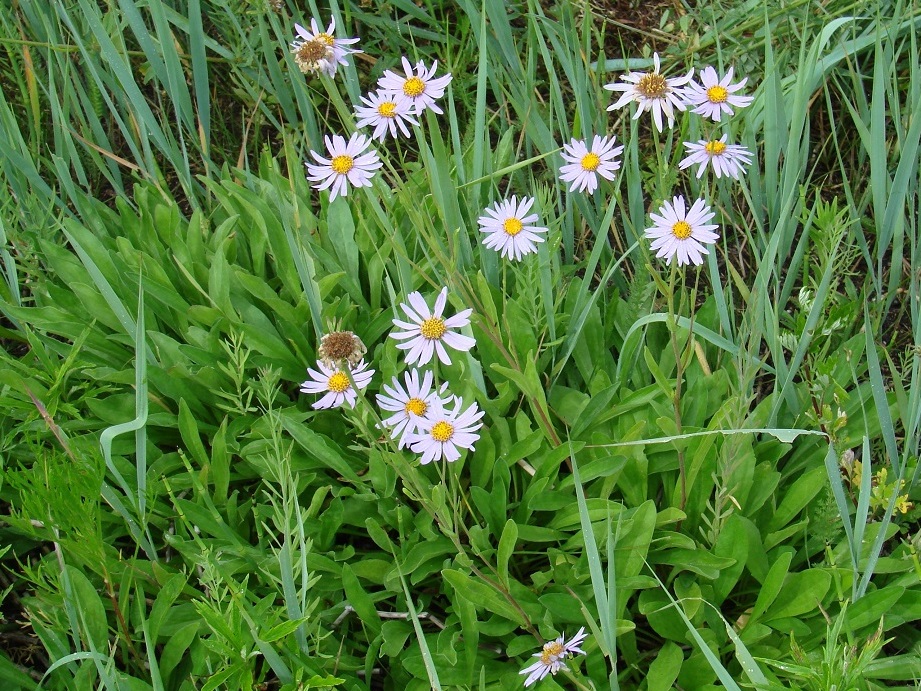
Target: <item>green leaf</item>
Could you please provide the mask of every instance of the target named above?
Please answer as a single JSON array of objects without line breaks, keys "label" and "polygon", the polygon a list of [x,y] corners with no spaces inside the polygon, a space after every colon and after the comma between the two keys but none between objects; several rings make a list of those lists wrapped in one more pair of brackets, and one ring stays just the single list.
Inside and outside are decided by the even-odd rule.
[{"label": "green leaf", "polygon": [[280,415],[282,425],[287,432],[302,449],[311,457],[343,477],[358,485],[362,485],[362,481],[342,456],[343,448],[333,445],[324,437],[294,418],[292,413],[285,412]]},{"label": "green leaf", "polygon": [[2,682],[3,688],[9,691],[16,691],[23,689],[30,691],[38,688],[37,684],[29,675],[22,671],[7,658],[5,654],[0,654],[0,682]]},{"label": "green leaf", "polygon": [[108,625],[104,605],[95,587],[83,572],[69,565],[66,568],[71,587],[78,616],[83,626],[83,634],[89,638],[90,645],[96,650],[106,650],[108,639]]},{"label": "green leaf", "polygon": [[359,277],[359,250],[355,238],[355,226],[349,201],[343,197],[339,197],[328,206],[327,233],[334,250],[341,263],[341,268],[350,276]]},{"label": "green leaf", "polygon": [[459,571],[451,569],[446,569],[441,573],[454,589],[458,596],[466,599],[479,609],[484,609],[503,617],[521,626],[525,626],[526,622],[521,612],[517,609],[494,588]]},{"label": "green leaf", "polygon": [[160,629],[175,601],[178,597],[187,582],[186,575],[180,572],[172,575],[161,587],[151,608],[148,622],[150,639],[156,644]]},{"label": "green leaf", "polygon": [[380,634],[381,621],[373,601],[363,588],[348,563],[342,565],[342,583],[348,603],[352,606],[364,625],[369,628],[369,640]]},{"label": "green leaf", "polygon": [[813,468],[797,478],[789,488],[783,492],[783,498],[780,504],[775,510],[766,528],[766,532],[774,532],[785,526],[799,514],[815,497],[824,486],[826,481],[826,471],[824,465]]},{"label": "green leaf", "polygon": [[821,604],[831,584],[831,574],[825,571],[812,570],[790,574],[769,610],[765,612],[764,620],[768,623],[772,620],[793,617],[810,612],[816,611]]},{"label": "green leaf", "polygon": [[392,554],[395,554],[395,547],[384,529],[379,524],[374,518],[369,517],[365,521],[365,527],[370,538],[383,550]]},{"label": "green leaf", "polygon": [[181,437],[187,449],[196,463],[198,471],[210,467],[209,458],[201,439],[195,418],[184,399],[180,399],[179,406],[178,424]]},{"label": "green leaf", "polygon": [[298,619],[289,620],[276,625],[264,632],[260,632],[259,636],[262,641],[269,643],[283,639],[296,631],[299,626],[309,621],[308,617]]},{"label": "green leaf", "polygon": [[518,528],[516,524],[512,519],[508,519],[504,527],[499,541],[497,561],[497,570],[500,582],[507,588],[509,587],[509,579],[508,568],[509,562],[514,553],[515,548],[518,537]]},{"label": "green leaf", "polygon": [[321,676],[315,675],[302,683],[304,684],[303,689],[322,688],[331,688],[345,683],[346,679],[341,679],[331,675]]},{"label": "green leaf", "polygon": [[792,552],[786,551],[779,554],[771,566],[762,584],[750,618],[747,624],[752,624],[760,618],[773,603],[782,587],[792,560]]},{"label": "green leaf", "polygon": [[684,660],[683,652],[675,642],[665,641],[650,665],[646,675],[647,691],[670,691],[675,683]]},{"label": "green leaf", "polygon": [[230,299],[230,266],[224,254],[224,246],[217,248],[210,260],[208,282],[208,297],[217,308],[229,319],[236,322],[237,316]]},{"label": "green leaf", "polygon": [[890,585],[865,595],[848,607],[846,614],[846,621],[849,630],[856,632],[862,628],[871,625],[875,626],[879,624],[880,619],[884,617],[900,599],[905,591],[904,586]]},{"label": "green leaf", "polygon": [[714,592],[713,604],[718,605],[726,599],[738,581],[747,560],[749,549],[749,536],[748,531],[737,514],[732,514],[726,522],[714,546],[714,553],[718,556],[735,560],[735,564],[722,570],[713,585]]},{"label": "green leaf", "polygon": [[183,658],[189,655],[194,641],[198,640],[202,621],[196,620],[179,627],[163,647],[159,660],[161,674],[167,683],[171,683],[171,675]]},{"label": "green leaf", "polygon": [[227,431],[227,417],[222,420],[220,427],[212,438],[211,443],[212,448],[210,469],[214,487],[214,501],[217,507],[223,506],[227,501],[230,479],[230,456],[227,449],[226,435]]}]

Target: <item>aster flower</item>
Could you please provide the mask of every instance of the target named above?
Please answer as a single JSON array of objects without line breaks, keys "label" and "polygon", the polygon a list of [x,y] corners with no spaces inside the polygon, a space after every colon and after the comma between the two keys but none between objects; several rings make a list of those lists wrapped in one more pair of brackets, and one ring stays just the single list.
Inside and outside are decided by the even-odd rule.
[{"label": "aster flower", "polygon": [[586,191],[591,194],[597,189],[599,175],[608,180],[613,180],[615,172],[622,166],[618,158],[625,147],[615,145],[616,137],[601,137],[594,135],[590,149],[584,140],[572,139],[569,144],[564,144],[561,156],[568,163],[560,168],[560,180],[571,183],[570,192]]},{"label": "aster flower", "polygon": [[[312,405],[314,409],[323,409],[339,407],[345,402],[354,409],[357,394],[345,370],[335,367],[331,367],[318,360],[317,365],[319,371],[308,368],[309,379],[301,384],[300,391],[304,393],[317,394],[327,392],[324,396]],[[376,370],[367,370],[367,364],[361,361],[353,368],[348,370],[356,386],[360,389],[366,388]]]},{"label": "aster flower", "polygon": [[353,333],[349,331],[334,331],[322,336],[318,350],[319,360],[328,366],[333,367],[342,360],[346,360],[350,366],[354,366],[361,361],[367,350],[362,341]]},{"label": "aster flower", "polygon": [[732,106],[741,108],[747,106],[753,101],[753,97],[734,95],[747,83],[747,77],[735,84],[731,83],[733,75],[733,70],[731,66],[721,81],[714,68],[709,66],[700,71],[701,84],[692,81],[685,89],[685,97],[688,105],[696,105],[692,112],[719,121],[723,113],[734,114]]},{"label": "aster flower", "polygon": [[523,686],[527,687],[538,681],[543,679],[549,674],[555,675],[560,670],[569,670],[564,662],[565,658],[570,657],[577,653],[583,655],[587,654],[579,647],[587,636],[582,626],[573,638],[565,643],[565,636],[561,636],[556,639],[545,644],[540,652],[534,654],[539,660],[518,673],[528,675]]},{"label": "aster flower", "polygon": [[662,114],[666,117],[669,127],[673,126],[675,109],[684,111],[686,106],[682,86],[689,82],[693,74],[693,68],[684,77],[666,78],[660,74],[660,62],[658,54],[654,53],[654,72],[631,72],[621,78],[622,83],[605,84],[605,89],[622,93],[620,99],[608,107],[608,111],[621,108],[634,101],[639,105],[633,119],[639,118],[642,113],[647,110],[651,112],[654,124],[659,132],[663,131],[662,122]]},{"label": "aster flower", "polygon": [[726,144],[727,135],[723,135],[719,140],[701,140],[696,143],[690,142],[684,142],[684,146],[690,153],[679,164],[680,169],[684,169],[696,164],[700,164],[695,177],[701,178],[709,162],[712,166],[713,170],[717,178],[724,175],[738,180],[745,171],[743,167],[751,164],[752,154],[746,147],[739,145]]},{"label": "aster flower", "polygon": [[479,421],[485,413],[479,410],[475,402],[462,412],[463,400],[456,396],[454,410],[450,411],[438,401],[431,406],[419,424],[421,431],[407,435],[408,444],[413,452],[421,454],[420,463],[424,465],[436,460],[444,459],[448,462],[455,462],[460,456],[460,449],[472,450],[480,435],[474,432],[483,426]]},{"label": "aster flower", "polygon": [[395,414],[383,420],[383,425],[390,428],[392,439],[400,435],[399,448],[408,447],[408,435],[417,432],[423,417],[433,405],[443,406],[450,402],[450,397],[442,398],[449,384],[445,383],[438,389],[433,388],[433,372],[426,371],[420,384],[418,369],[412,369],[404,373],[405,389],[395,376],[392,381],[392,386],[383,385],[383,390],[387,395],[377,394],[376,398],[379,406],[384,410]]},{"label": "aster flower", "polygon": [[374,171],[383,166],[375,149],[365,152],[372,140],[366,136],[354,133],[347,143],[341,135],[325,136],[326,146],[330,156],[329,160],[314,151],[309,152],[318,161],[319,165],[307,162],[308,180],[315,183],[313,187],[319,190],[330,188],[331,192],[330,201],[334,200],[338,195],[347,196],[349,184],[358,187],[370,186]]},{"label": "aster flower", "polygon": [[351,38],[339,39],[334,38],[335,22],[334,17],[326,31],[321,31],[315,19],[311,19],[311,31],[296,23],[295,30],[299,37],[292,42],[291,48],[296,64],[303,73],[322,72],[331,77],[335,76],[339,64],[344,65],[348,64],[344,59],[346,55],[363,52],[348,46],[358,42],[359,38]]},{"label": "aster flower", "polygon": [[407,99],[411,102],[414,114],[421,114],[427,107],[437,114],[444,113],[435,103],[435,99],[441,98],[452,78],[450,73],[438,78],[433,78],[438,65],[437,59],[433,64],[431,68],[427,70],[422,60],[417,63],[414,70],[406,57],[402,57],[402,64],[406,75],[402,75],[387,69],[377,83],[380,89]]},{"label": "aster flower", "polygon": [[388,131],[392,137],[397,137],[397,126],[405,137],[409,137],[410,133],[405,122],[418,126],[418,121],[412,116],[413,106],[411,101],[395,93],[380,90],[367,97],[361,96],[361,101],[367,105],[356,107],[355,114],[357,119],[356,128],[375,126],[371,139],[380,140],[386,139]]},{"label": "aster flower", "polygon": [[514,195],[508,200],[496,203],[493,208],[487,207],[484,211],[485,215],[478,219],[481,231],[487,234],[483,241],[484,246],[501,252],[501,256],[517,261],[527,254],[537,251],[536,243],[545,241],[540,235],[547,232],[547,228],[538,226],[530,225],[538,220],[538,214],[528,214],[535,200],[531,197],[522,197],[520,204]]},{"label": "aster flower", "polygon": [[444,345],[460,351],[468,351],[476,344],[474,339],[451,330],[470,324],[469,316],[473,309],[463,310],[452,317],[446,319],[442,317],[447,299],[447,287],[443,288],[435,302],[434,308],[431,312],[420,292],[411,292],[408,297],[408,305],[404,303],[400,306],[411,321],[393,320],[393,325],[404,330],[391,333],[390,337],[403,342],[397,344],[398,349],[409,350],[405,363],[424,365],[430,361],[436,352],[441,362],[447,365],[452,364]]},{"label": "aster flower", "polygon": [[666,259],[668,265],[676,255],[679,266],[692,263],[698,265],[703,264],[703,256],[710,252],[704,245],[713,243],[719,238],[718,233],[711,232],[719,227],[709,223],[715,215],[701,198],[697,200],[687,212],[684,197],[679,195],[674,197],[671,203],[667,201],[659,208],[659,214],[649,214],[655,225],[644,231],[645,236],[653,241],[650,246],[652,250],[657,250],[657,257]]}]

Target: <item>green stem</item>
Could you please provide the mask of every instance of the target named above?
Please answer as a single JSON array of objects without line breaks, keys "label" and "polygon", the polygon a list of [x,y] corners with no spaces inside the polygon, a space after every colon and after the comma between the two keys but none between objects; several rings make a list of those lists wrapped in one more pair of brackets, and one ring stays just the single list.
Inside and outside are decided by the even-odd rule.
[{"label": "green stem", "polygon": [[[672,402],[675,422],[678,436],[682,433],[682,425],[680,405],[681,400],[683,373],[683,348],[679,346],[678,341],[675,304],[675,290],[678,271],[676,259],[671,266],[668,288],[668,314],[667,321],[672,348],[676,363],[676,381],[672,397]],[[677,453],[679,472],[679,480],[681,496],[679,506],[680,510],[684,510],[687,499],[686,474],[684,454],[682,449],[678,448]],[[682,271],[682,296],[684,284],[684,275]]]}]

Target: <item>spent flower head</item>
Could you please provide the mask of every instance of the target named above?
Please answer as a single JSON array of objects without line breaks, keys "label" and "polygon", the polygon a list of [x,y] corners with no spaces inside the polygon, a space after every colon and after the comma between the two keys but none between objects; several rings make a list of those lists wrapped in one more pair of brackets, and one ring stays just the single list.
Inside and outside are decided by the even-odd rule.
[{"label": "spent flower head", "polygon": [[349,331],[333,331],[322,336],[318,350],[319,360],[328,366],[333,367],[343,360],[347,361],[351,367],[361,361],[368,350],[359,337]]},{"label": "spent flower head", "polygon": [[510,199],[496,203],[491,207],[486,208],[483,215],[478,220],[481,232],[486,233],[483,243],[485,247],[501,252],[501,256],[517,261],[527,254],[537,251],[536,243],[545,242],[541,235],[547,232],[547,227],[531,225],[539,220],[538,214],[528,214],[535,201],[533,197],[523,197],[519,203],[514,194]]},{"label": "spent flower head", "polygon": [[688,104],[696,106],[692,112],[719,122],[723,113],[734,114],[733,107],[746,107],[753,101],[753,97],[738,95],[734,93],[743,88],[747,81],[747,77],[732,85],[733,70],[732,66],[721,80],[713,67],[707,66],[699,74],[702,83],[692,82],[685,88],[685,97]]},{"label": "spent flower head", "polygon": [[469,324],[472,309],[466,309],[447,319],[442,316],[447,300],[447,286],[440,293],[431,311],[420,292],[413,292],[408,295],[408,304],[404,303],[400,305],[410,321],[393,319],[393,324],[403,331],[394,331],[389,336],[401,342],[396,345],[398,349],[409,351],[406,358],[406,363],[424,365],[430,361],[436,352],[440,361],[447,365],[452,364],[444,345],[460,351],[468,351],[476,344],[474,339],[453,331]]},{"label": "spent flower head", "polygon": [[689,82],[693,75],[693,68],[683,77],[666,78],[660,72],[660,62],[658,54],[653,53],[654,70],[650,72],[631,72],[621,78],[621,83],[613,83],[605,85],[605,89],[621,93],[619,100],[607,107],[609,111],[621,108],[632,102],[639,104],[633,119],[639,118],[642,113],[648,110],[658,131],[663,131],[662,119],[663,113],[669,126],[673,127],[675,110],[684,111],[686,107],[684,92],[681,87]]},{"label": "spent flower head", "polygon": [[460,456],[460,449],[472,450],[480,435],[475,432],[483,426],[479,421],[485,412],[480,410],[475,402],[462,412],[463,400],[456,396],[454,409],[450,410],[439,401],[433,403],[419,423],[420,431],[407,435],[407,441],[412,451],[420,455],[420,463],[424,465],[436,460],[456,461]]},{"label": "spent flower head", "polygon": [[595,135],[589,148],[585,141],[573,138],[569,144],[564,144],[561,156],[568,163],[560,168],[560,180],[571,183],[570,192],[579,191],[586,191],[590,194],[594,193],[598,185],[598,175],[610,181],[614,179],[614,174],[621,166],[620,155],[623,151],[624,146],[615,146],[616,136],[602,137]]},{"label": "spent flower head", "polygon": [[411,135],[405,123],[413,125],[419,124],[412,114],[413,110],[413,105],[411,101],[392,92],[380,90],[366,97],[362,95],[361,100],[365,105],[356,107],[355,111],[357,128],[371,126],[375,128],[372,134],[372,139],[379,140],[385,139],[388,133],[393,137],[397,137],[397,127],[407,138]]},{"label": "spent flower head", "polygon": [[655,225],[644,230],[645,236],[652,240],[651,249],[656,251],[657,257],[666,259],[666,264],[670,265],[673,258],[677,257],[678,266],[689,264],[699,265],[703,263],[703,256],[710,252],[705,246],[714,243],[719,237],[714,231],[719,225],[709,223],[715,216],[703,199],[697,199],[688,211],[683,195],[677,195],[671,202],[665,201],[659,210],[659,214],[649,214]]},{"label": "spent flower head", "polygon": [[330,201],[335,200],[338,195],[347,196],[349,184],[358,187],[370,186],[375,171],[383,166],[375,149],[365,152],[372,140],[365,135],[353,133],[347,143],[341,135],[325,136],[329,159],[313,151],[310,152],[318,163],[314,164],[307,162],[308,178],[316,189],[321,190],[329,188],[331,192]]},{"label": "spent flower head", "polygon": [[405,74],[401,75],[391,70],[386,70],[378,81],[378,85],[380,89],[406,99],[412,104],[414,114],[419,114],[427,108],[439,115],[444,112],[436,105],[435,100],[442,97],[452,78],[450,73],[437,78],[434,77],[438,64],[437,59],[430,68],[426,68],[423,62],[419,60],[414,69],[406,57],[402,57],[402,63]]},{"label": "spent flower head", "polygon": [[363,51],[348,46],[358,42],[359,38],[350,38],[338,39],[334,37],[335,25],[334,17],[325,32],[321,30],[315,19],[311,19],[311,29],[309,30],[299,24],[295,23],[295,31],[299,36],[291,43],[291,50],[294,55],[294,59],[300,70],[304,73],[322,72],[331,77],[335,76],[338,66],[348,64],[344,57],[350,54],[359,53]]},{"label": "spent flower head", "polygon": [[555,675],[559,670],[569,670],[563,660],[577,653],[583,655],[587,654],[579,647],[588,635],[582,626],[575,636],[570,641],[565,641],[565,636],[560,636],[556,639],[545,644],[540,652],[533,655],[539,659],[530,666],[520,671],[519,674],[528,674],[523,685],[527,687],[543,679],[549,674]]},{"label": "spent flower head", "polygon": [[696,143],[690,142],[683,142],[689,153],[679,164],[680,169],[685,169],[696,164],[700,165],[695,176],[700,179],[709,163],[712,167],[713,171],[717,178],[724,176],[731,177],[737,180],[745,173],[745,167],[752,163],[752,153],[744,146],[725,143],[728,136],[724,134],[719,140],[701,140]]},{"label": "spent flower head", "polygon": [[323,397],[313,404],[313,408],[318,409],[335,408],[345,403],[354,408],[357,397],[356,391],[352,386],[352,379],[359,390],[367,387],[375,371],[367,369],[367,364],[361,361],[353,368],[341,368],[337,366],[330,366],[321,361],[317,361],[317,370],[308,367],[308,374],[310,378],[301,384],[300,391],[304,393],[316,394],[325,393]]},{"label": "spent flower head", "polygon": [[425,372],[420,383],[419,370],[414,368],[404,373],[405,389],[397,377],[393,377],[391,386],[384,384],[382,388],[385,394],[377,394],[376,399],[381,409],[394,414],[381,421],[383,425],[390,428],[391,438],[399,437],[399,448],[407,447],[409,435],[417,432],[423,418],[433,405],[444,406],[450,402],[452,397],[442,398],[448,386],[447,381],[438,388],[433,388],[433,374],[430,370]]}]

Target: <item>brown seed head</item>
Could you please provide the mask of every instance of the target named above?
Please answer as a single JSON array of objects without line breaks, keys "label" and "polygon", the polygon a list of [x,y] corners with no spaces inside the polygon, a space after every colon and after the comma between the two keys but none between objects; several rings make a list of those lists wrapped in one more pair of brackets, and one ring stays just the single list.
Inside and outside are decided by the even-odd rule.
[{"label": "brown seed head", "polygon": [[316,38],[309,41],[305,41],[293,50],[295,61],[302,72],[306,73],[318,71],[321,68],[319,62],[323,59],[328,57],[331,51],[330,47],[321,39]]},{"label": "brown seed head", "polygon": [[332,366],[345,359],[353,366],[359,362],[367,351],[366,347],[359,338],[349,331],[336,331],[324,335],[321,339],[318,355],[321,361]]}]

